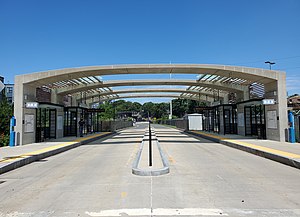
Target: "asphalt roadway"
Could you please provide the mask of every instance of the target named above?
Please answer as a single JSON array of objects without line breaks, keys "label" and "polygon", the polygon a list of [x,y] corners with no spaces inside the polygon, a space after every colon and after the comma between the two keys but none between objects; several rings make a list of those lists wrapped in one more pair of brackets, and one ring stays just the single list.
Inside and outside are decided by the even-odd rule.
[{"label": "asphalt roadway", "polygon": [[300,216],[300,170],[251,154],[200,138],[196,138],[186,135],[175,129],[153,124],[158,140],[169,160],[170,174],[154,177],[145,177],[133,175],[131,171],[134,158],[144,134],[147,124],[138,123],[136,127],[124,130],[117,135],[104,140],[99,140],[25,166],[7,173],[0,175],[0,216],[119,216],[283,216]]}]

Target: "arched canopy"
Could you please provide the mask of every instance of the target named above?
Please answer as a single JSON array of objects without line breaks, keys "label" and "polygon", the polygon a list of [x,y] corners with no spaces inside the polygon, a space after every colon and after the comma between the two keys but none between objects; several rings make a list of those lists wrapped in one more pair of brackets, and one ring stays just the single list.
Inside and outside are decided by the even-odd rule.
[{"label": "arched canopy", "polygon": [[[192,96],[186,96],[178,94],[144,94],[138,93],[140,94],[127,94],[115,96],[111,96],[110,98],[103,98],[99,100],[102,101],[113,100],[117,99],[138,98],[177,98],[188,99],[198,101],[206,101],[206,99],[201,98],[200,100],[199,98]],[[210,96],[209,99],[211,98]]]},{"label": "arched canopy", "polygon": [[[20,139],[21,143],[33,142],[34,134],[24,133],[24,123],[26,115],[33,111],[25,107],[26,103],[38,100],[37,95],[38,90],[46,90],[47,102],[68,106],[78,106],[78,99],[82,99],[79,105],[84,106],[91,105],[92,99],[90,96],[101,93],[108,93],[99,98],[102,100],[109,99],[151,97],[157,97],[186,98],[190,99],[201,100],[201,93],[207,93],[207,100],[210,98],[214,100],[215,92],[220,96],[224,96],[224,102],[219,101],[215,103],[241,102],[245,101],[248,103],[249,96],[259,97],[263,97],[274,100],[275,104],[266,106],[266,115],[274,114],[274,110],[277,114],[276,130],[272,120],[273,127],[267,130],[268,137],[277,140],[284,141],[285,137],[285,129],[287,128],[286,95],[286,77],[284,72],[262,69],[234,66],[196,64],[143,64],[139,65],[125,65],[95,66],[63,69],[20,75],[15,77],[15,100],[14,109],[17,122],[16,127],[16,132],[20,134]],[[186,78],[179,80],[174,79],[129,80],[108,80],[102,79],[108,75],[130,75],[145,74],[191,74],[195,75],[194,80],[186,80]],[[140,92],[136,94],[124,93],[113,94],[117,87],[134,86],[154,86],[160,85],[156,88],[159,92],[163,87],[178,88],[177,86],[184,86],[185,91],[175,93],[164,91],[164,93],[156,94]],[[192,93],[194,92],[200,92],[200,97]],[[85,101],[83,97],[91,99]]]},{"label": "arched canopy", "polygon": [[[117,97],[121,97],[120,94],[145,93],[160,93],[160,95],[163,93],[180,93],[180,95],[179,96],[175,95],[178,97],[183,96],[186,98],[193,98],[196,100],[200,100],[204,97],[216,97],[217,95],[209,91],[205,91],[187,90],[184,88],[160,88],[162,89],[154,88],[140,88],[133,89],[127,88],[125,89],[110,91],[101,92],[93,94],[90,94],[85,97],[86,99],[95,98],[100,100],[100,101],[104,99],[105,100],[116,99]],[[219,93],[218,92],[218,98],[223,98],[225,94]]]},{"label": "arched canopy", "polygon": [[[96,66],[73,68],[54,70],[17,76],[15,82],[32,87],[45,87],[51,89],[56,94],[60,96],[69,95],[75,95],[84,92],[86,97],[90,98],[94,95],[104,92],[108,95],[112,92],[114,87],[159,85],[162,86],[185,86],[187,92],[181,92],[181,96],[194,96],[188,91],[209,92],[213,95],[217,92],[231,93],[233,92],[240,95],[244,95],[241,93],[249,92],[249,87],[253,84],[260,85],[259,88],[263,91],[263,86],[278,79],[278,71],[273,71],[269,70],[235,66],[196,64],[142,64],[140,65],[124,65]],[[193,74],[198,75],[197,79],[193,80],[160,79],[152,80],[110,80],[106,81],[101,79],[100,76],[111,75],[123,75],[126,74]]]},{"label": "arched canopy", "polygon": [[111,81],[94,83],[77,85],[75,86],[71,86],[60,88],[57,90],[57,94],[69,94],[77,92],[85,91],[93,89],[101,88],[106,87],[129,86],[139,86],[146,85],[144,86],[155,85],[161,85],[168,86],[173,85],[177,86],[181,85],[188,86],[195,86],[208,87],[221,90],[230,91],[243,91],[244,89],[243,87],[235,84],[229,84],[216,82],[212,83],[204,82],[206,81],[184,80],[158,79],[156,80],[129,80]]},{"label": "arched canopy", "polygon": [[191,74],[212,75],[216,77],[240,79],[252,82],[259,82],[265,84],[273,81],[277,79],[277,71],[253,68],[234,66],[219,65],[197,64],[141,64],[139,65],[121,65],[99,66],[82,67],[53,70],[25,75],[22,83],[29,83],[37,85],[44,85],[61,81],[67,81],[84,77],[108,75],[127,74]]}]

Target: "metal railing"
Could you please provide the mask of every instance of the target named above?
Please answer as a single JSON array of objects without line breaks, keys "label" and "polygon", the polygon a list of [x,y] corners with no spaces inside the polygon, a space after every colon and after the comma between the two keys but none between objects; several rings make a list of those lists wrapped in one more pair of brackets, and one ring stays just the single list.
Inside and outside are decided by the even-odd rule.
[{"label": "metal railing", "polygon": [[162,120],[158,123],[160,124],[164,124],[174,126],[181,129],[186,130],[188,130],[188,119],[173,119],[169,120]]},{"label": "metal railing", "polygon": [[101,121],[101,131],[111,132],[116,131],[116,130],[125,128],[133,126],[133,122],[131,121],[115,120],[113,121]]}]

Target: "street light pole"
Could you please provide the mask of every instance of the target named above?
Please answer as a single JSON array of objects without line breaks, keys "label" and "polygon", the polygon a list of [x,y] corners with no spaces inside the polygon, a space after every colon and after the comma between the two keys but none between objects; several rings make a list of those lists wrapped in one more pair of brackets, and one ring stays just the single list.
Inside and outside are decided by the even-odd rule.
[{"label": "street light pole", "polygon": [[269,68],[271,71],[271,66],[275,64],[275,62],[266,61],[266,62],[264,63],[269,64]]},{"label": "street light pole", "polygon": [[[172,119],[172,115],[173,117],[172,112],[172,99],[171,97],[170,104],[170,110],[169,119]],[[171,73],[170,72],[170,82],[172,78]],[[171,87],[171,86],[170,85],[170,87]]]}]

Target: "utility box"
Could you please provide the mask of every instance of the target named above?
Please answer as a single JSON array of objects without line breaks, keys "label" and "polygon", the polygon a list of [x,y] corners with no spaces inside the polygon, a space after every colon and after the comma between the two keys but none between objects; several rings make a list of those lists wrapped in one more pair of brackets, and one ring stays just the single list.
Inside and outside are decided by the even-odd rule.
[{"label": "utility box", "polygon": [[188,119],[189,130],[200,130],[204,129],[202,127],[202,114],[194,113],[196,114],[189,114],[185,116],[185,119]]}]

